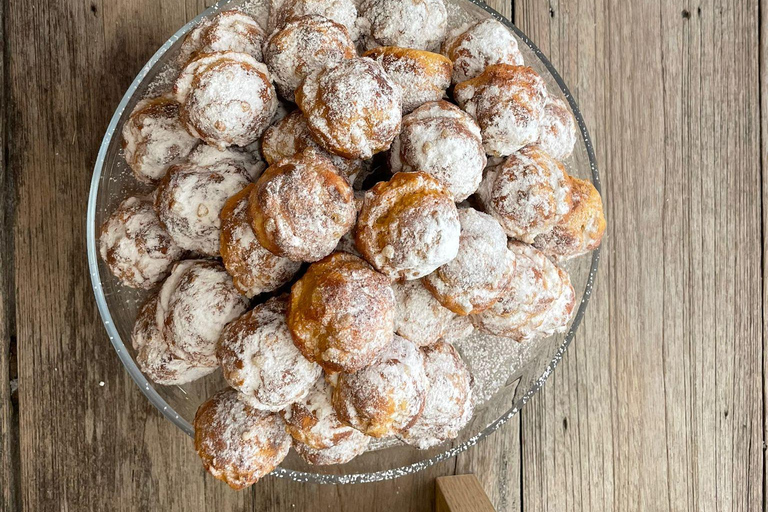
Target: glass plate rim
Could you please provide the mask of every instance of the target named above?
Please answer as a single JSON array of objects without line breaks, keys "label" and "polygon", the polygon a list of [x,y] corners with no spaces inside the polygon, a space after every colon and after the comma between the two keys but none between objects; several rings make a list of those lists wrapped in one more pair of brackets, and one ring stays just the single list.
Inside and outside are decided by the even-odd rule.
[{"label": "glass plate rim", "polygon": [[[111,343],[124,367],[145,396],[162,414],[190,437],[194,436],[193,426],[178,415],[158,393],[138,368],[127,350],[115,326],[103,291],[98,264],[97,244],[95,220],[98,189],[107,151],[122,114],[130,100],[149,72],[172,45],[202,20],[231,0],[220,0],[197,16],[172,35],[156,52],[143,67],[127,90],[113,115],[103,138],[94,167],[87,208],[87,253],[91,282],[98,309]],[[336,475],[304,472],[277,467],[270,475],[300,482],[330,484],[364,483],[392,479],[419,471],[463,452],[496,431],[516,414],[543,385],[562,359],[565,352],[572,341],[584,315],[591,296],[599,264],[600,248],[592,252],[591,266],[582,300],[569,330],[551,361],[533,385],[508,411],[470,439],[433,457],[397,468],[377,472]],[[480,7],[512,31],[532,50],[554,78],[570,105],[582,136],[590,163],[593,185],[602,193],[593,145],[579,107],[559,73],[536,45],[515,25],[481,0],[463,0]]]}]

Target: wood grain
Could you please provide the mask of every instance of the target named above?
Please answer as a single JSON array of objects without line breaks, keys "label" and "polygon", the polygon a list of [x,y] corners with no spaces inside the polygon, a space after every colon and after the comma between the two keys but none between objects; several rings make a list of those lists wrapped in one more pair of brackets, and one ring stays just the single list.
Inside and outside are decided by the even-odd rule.
[{"label": "wood grain", "polygon": [[757,38],[757,1],[681,2],[551,1],[521,0],[515,3],[519,25],[549,54],[575,95],[593,132],[603,183],[609,227],[596,292],[577,340],[545,389],[523,411],[523,501],[526,510],[757,510],[762,508],[763,444],[760,293],[761,267],[760,241],[761,229]]},{"label": "wood grain", "polygon": [[[3,201],[0,207],[0,444],[0,510],[16,510],[18,506],[18,420],[15,400],[12,396],[11,379],[15,379],[15,357],[10,353],[15,342],[15,311],[13,295],[13,245],[12,232],[15,195],[12,167],[7,160],[7,146],[9,135],[7,119],[9,93],[7,89],[5,59],[0,62],[0,95],[0,146],[2,150],[0,157],[0,190],[4,191]],[[6,55],[7,48],[4,30],[4,24],[0,24],[0,54]],[[5,4],[0,2],[0,20],[5,18]]]},{"label": "wood grain", "polygon": [[21,469],[22,497],[25,510],[158,510],[201,510],[205,509],[250,510],[250,495],[231,491],[205,475],[188,439],[153,409],[121,367],[98,317],[89,284],[85,248],[85,209],[90,177],[99,144],[112,112],[137,71],[163,41],[184,22],[185,4],[180,1],[10,1],[7,23],[12,50],[9,67],[15,134],[8,148],[18,173],[18,200],[15,239],[20,382]]},{"label": "wood grain", "polygon": [[496,512],[476,476],[471,474],[436,478],[436,499],[435,508],[436,512]]}]

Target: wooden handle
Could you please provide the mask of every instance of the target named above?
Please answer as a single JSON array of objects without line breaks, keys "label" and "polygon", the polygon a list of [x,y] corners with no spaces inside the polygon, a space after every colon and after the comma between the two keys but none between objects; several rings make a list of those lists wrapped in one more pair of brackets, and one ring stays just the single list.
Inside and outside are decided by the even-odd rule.
[{"label": "wooden handle", "polygon": [[478,479],[472,474],[441,477],[436,479],[436,512],[496,512]]}]

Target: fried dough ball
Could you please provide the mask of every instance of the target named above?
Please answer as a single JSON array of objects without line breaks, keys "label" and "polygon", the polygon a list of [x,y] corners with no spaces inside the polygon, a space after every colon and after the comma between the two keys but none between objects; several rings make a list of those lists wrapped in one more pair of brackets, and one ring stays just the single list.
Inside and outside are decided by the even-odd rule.
[{"label": "fried dough ball", "polygon": [[444,307],[440,303],[423,284],[419,279],[402,283],[394,283],[392,286],[395,293],[396,303],[395,333],[419,346],[426,346],[431,345],[441,339],[455,316],[453,312]]},{"label": "fried dough ball", "polygon": [[265,132],[263,136],[261,149],[265,159],[270,166],[285,158],[291,157],[307,149],[314,149],[330,159],[341,175],[345,177],[352,185],[363,166],[362,160],[356,159],[349,159],[327,152],[318,145],[311,136],[306,120],[300,110],[295,110],[278,122],[270,126]]},{"label": "fried dough ball", "polygon": [[381,438],[399,434],[411,427],[422,412],[429,384],[426,376],[424,357],[416,345],[396,335],[388,347],[380,353],[370,365],[353,373],[340,373],[333,393],[332,402],[338,417],[345,423],[372,437]]},{"label": "fried dough ball", "polygon": [[545,254],[531,246],[517,241],[510,241],[509,248],[515,255],[517,264],[510,291],[489,309],[471,317],[474,324],[481,330],[489,334],[511,338],[519,342],[527,341],[565,331],[575,304],[575,293],[568,274],[551,262]]},{"label": "fried dough ball", "polygon": [[238,490],[254,484],[262,477],[274,470],[286,458],[291,446],[291,437],[285,432],[283,419],[277,414],[255,409],[238,399],[237,391],[228,388],[217,393],[198,408],[194,421],[195,436],[195,448],[206,470],[216,478],[225,482],[232,488]]},{"label": "fried dough ball", "polygon": [[155,208],[160,221],[174,240],[181,248],[208,256],[218,256],[220,251],[220,213],[227,199],[247,186],[250,182],[250,172],[242,163],[234,160],[223,160],[208,166],[201,166],[192,163],[176,166],[170,169],[156,191]]},{"label": "fried dough ball", "polygon": [[278,92],[287,100],[294,101],[294,92],[304,78],[312,73],[334,65],[343,60],[357,57],[356,49],[344,26],[321,16],[311,15],[292,19],[287,22],[284,27],[271,35],[264,48],[264,60],[274,80]]},{"label": "fried dough ball", "polygon": [[275,291],[290,281],[300,269],[300,263],[273,254],[259,243],[252,228],[248,210],[249,197],[255,185],[251,184],[228,200],[221,212],[221,255],[225,267],[232,277],[235,287],[244,295],[250,298],[260,294]]},{"label": "fried dough ball", "polygon": [[490,216],[470,208],[459,209],[459,217],[461,224],[461,235],[458,256],[426,277],[422,281],[443,306],[460,315],[476,314],[490,307],[509,291],[515,268],[515,255],[507,249],[507,238],[499,223]]},{"label": "fried dough ball", "polygon": [[310,266],[304,276],[293,285],[287,321],[296,345],[305,357],[320,364],[326,371],[354,371],[367,365],[392,340],[395,311],[394,293],[387,278],[375,271],[363,260],[347,253],[336,253]]},{"label": "fried dough ball", "polygon": [[321,368],[316,364],[304,358],[293,343],[291,334],[286,324],[287,295],[270,299],[226,326],[218,340],[217,357],[222,367],[224,376],[230,385],[241,393],[241,398],[253,407],[261,410],[278,411],[305,397],[321,374]]},{"label": "fried dough ball", "polygon": [[595,249],[600,245],[606,226],[601,196],[592,183],[569,176],[572,201],[572,207],[569,212],[560,218],[551,230],[537,235],[533,241],[533,245],[555,260],[561,261],[573,258],[586,253]]},{"label": "fried dough ball", "polygon": [[262,61],[262,48],[266,35],[256,20],[242,11],[233,9],[221,12],[209,19],[202,22],[189,33],[182,44],[179,57],[180,64],[184,65],[191,59],[201,54],[219,52],[230,51],[248,54],[258,61]]},{"label": "fried dough ball", "polygon": [[220,263],[210,260],[186,260],[176,264],[160,290],[159,314],[164,315],[164,331],[173,354],[197,366],[217,367],[216,346],[222,331],[227,324],[244,313],[248,306],[248,300],[237,292],[230,277]]},{"label": "fried dough ball", "polygon": [[572,154],[577,139],[576,124],[574,118],[565,102],[559,99],[550,97],[547,101],[540,122],[540,128],[538,144],[543,150],[555,159],[564,160]]},{"label": "fried dough ball", "polygon": [[389,164],[392,172],[405,172],[419,171],[426,172],[435,178],[450,191],[456,203],[463,201],[476,191],[481,181],[487,160],[483,146],[479,127],[471,117],[457,107],[445,101],[424,104],[404,118],[402,132],[395,138],[389,153]]},{"label": "fried dough ball", "polygon": [[277,9],[273,9],[273,18],[270,22],[275,29],[283,27],[287,21],[304,16],[317,15],[322,16],[345,27],[350,37],[354,42],[359,38],[359,32],[357,25],[358,14],[355,0],[294,0],[285,2]]},{"label": "fried dough ball", "polygon": [[538,234],[549,232],[571,208],[570,184],[563,165],[543,151],[539,146],[531,145],[506,158],[501,164],[488,169],[478,190],[478,195],[485,211],[499,221],[507,235],[530,243]]},{"label": "fried dough ball", "polygon": [[477,121],[481,129],[485,147],[487,153],[494,156],[507,156],[536,141],[539,137],[540,122],[544,109],[548,93],[543,79],[530,67],[497,64],[488,67],[484,72],[475,78],[459,83],[454,90],[454,96],[458,104]]},{"label": "fried dough ball", "polygon": [[265,171],[251,192],[249,206],[253,230],[259,242],[272,253],[296,261],[316,262],[331,253],[343,235],[353,227],[355,220],[354,192],[350,184],[338,172],[329,159],[313,149],[308,149],[295,156],[281,160]]},{"label": "fried dough ball", "polygon": [[380,63],[389,77],[401,88],[403,96],[402,109],[404,113],[409,113],[424,103],[440,100],[446,96],[446,91],[451,83],[452,64],[448,58],[440,54],[419,50],[389,46],[376,48],[366,52],[363,56],[371,58]]},{"label": "fried dough ball", "polygon": [[119,279],[121,283],[129,287],[147,289],[152,287],[167,276],[173,263],[184,255],[184,250],[177,245],[161,223],[150,200],[136,197],[132,197],[122,202],[103,224],[100,231],[100,254],[112,274]]},{"label": "fried dough ball", "polygon": [[294,447],[299,455],[310,464],[321,465],[346,463],[367,450],[371,438],[355,429],[341,423],[332,407],[332,387],[321,377],[305,398],[294,403],[283,412],[287,432],[294,438]]},{"label": "fried dough ball", "polygon": [[367,48],[373,48],[379,46],[394,46],[424,50],[429,50],[435,48],[441,43],[445,36],[447,25],[447,11],[443,0],[363,0],[359,7],[361,32],[365,35]]},{"label": "fried dough ball", "polygon": [[429,384],[423,412],[411,426],[401,434],[401,438],[407,443],[421,449],[427,449],[450,439],[454,439],[472,418],[474,410],[471,374],[455,348],[443,340],[433,345],[422,348],[425,362],[425,372]]},{"label": "fried dough ball", "polygon": [[197,365],[175,354],[169,344],[164,332],[164,323],[165,319],[159,306],[159,294],[154,292],[139,310],[132,332],[132,345],[137,352],[135,360],[138,366],[145,376],[157,384],[164,385],[182,385],[199,379],[215,371],[217,366]]},{"label": "fried dough ball", "polygon": [[333,68],[327,68],[307,76],[296,92],[296,102],[304,114],[310,131],[318,143],[328,151],[350,159],[362,158],[366,159],[388,148],[401,127],[402,91],[387,75],[381,65],[369,58],[344,59]]},{"label": "fried dough ball", "polygon": [[521,66],[525,63],[519,49],[517,40],[509,29],[495,19],[485,19],[474,24],[454,37],[449,37],[443,44],[442,51],[453,63],[453,83],[459,83],[474,78],[481,74],[488,66],[496,64],[507,64]]},{"label": "fried dough ball", "polygon": [[368,262],[381,272],[393,279],[405,280],[416,279],[428,274],[438,267],[452,260],[459,250],[460,227],[457,210],[451,194],[434,178],[423,172],[396,173],[389,181],[379,183],[366,193],[356,229],[356,246]]},{"label": "fried dough ball", "polygon": [[142,100],[137,104],[123,127],[123,145],[126,161],[139,181],[146,184],[156,184],[165,174],[169,167],[182,161],[200,141],[188,133],[179,119],[179,105],[172,97],[163,96],[156,98]]},{"label": "fried dough ball", "polygon": [[235,52],[219,52],[202,54],[190,61],[181,73],[174,87],[176,98],[181,104],[180,118],[190,134],[202,139],[208,144],[223,148],[234,145],[245,146],[257,141],[270,122],[277,109],[277,97],[266,66],[247,54]]}]

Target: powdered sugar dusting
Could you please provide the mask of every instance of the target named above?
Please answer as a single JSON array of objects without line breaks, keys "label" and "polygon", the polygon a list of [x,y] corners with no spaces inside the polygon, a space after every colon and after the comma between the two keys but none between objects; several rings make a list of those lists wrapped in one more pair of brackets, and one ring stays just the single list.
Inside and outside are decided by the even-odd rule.
[{"label": "powdered sugar dusting", "polygon": [[248,305],[247,299],[238,293],[225,269],[218,262],[202,260],[187,266],[176,266],[172,272],[178,274],[169,282],[176,285],[173,290],[162,290],[161,299],[164,303],[163,296],[167,297],[167,315],[165,319],[165,333],[175,354],[189,361],[206,366],[217,366],[218,362],[215,355],[216,345],[220,335],[225,326],[244,312]]},{"label": "powdered sugar dusting", "polygon": [[448,189],[457,203],[463,201],[476,191],[481,181],[486,160],[479,128],[471,117],[456,107],[446,102],[426,103],[404,118],[402,131],[393,143],[389,156],[391,172],[405,172],[421,171],[429,173]]},{"label": "powdered sugar dusting", "polygon": [[294,344],[285,321],[287,305],[287,297],[271,299],[229,324],[223,331],[218,344],[217,355],[227,382],[241,393],[241,398],[254,408],[273,411],[278,411],[305,397],[322,372],[320,367],[304,358]]},{"label": "powdered sugar dusting", "polygon": [[247,54],[234,52],[219,52],[199,55],[186,66],[177,80],[174,90],[177,99],[182,105],[181,118],[188,130],[209,144],[224,148],[231,145],[246,146],[256,141],[267,127],[277,108],[277,97],[266,66]]},{"label": "powdered sugar dusting", "polygon": [[357,246],[369,262],[380,271],[394,279],[416,279],[428,274],[456,256],[459,246],[460,227],[457,210],[451,195],[433,178],[425,173],[416,172],[412,173],[397,173],[387,182],[380,183],[366,193],[356,232]]},{"label": "powdered sugar dusting", "polygon": [[285,458],[290,449],[291,441],[284,429],[284,423],[279,415],[254,409],[239,400],[235,390],[227,389],[219,392],[201,406],[195,417],[195,447],[202,460],[205,467],[213,476],[226,482],[235,489],[240,489],[251,485],[270,472]]},{"label": "powdered sugar dusting", "polygon": [[370,436],[379,438],[394,435],[409,427],[422,412],[428,386],[423,355],[414,344],[396,335],[389,347],[380,353],[371,365],[352,374],[340,374],[333,396],[334,408],[341,419]]},{"label": "powdered sugar dusting", "polygon": [[137,104],[128,120],[123,127],[123,144],[126,161],[134,172],[137,179],[143,183],[154,184],[162,178],[169,167],[183,160],[200,141],[187,132],[179,119],[179,104],[167,95],[157,98],[142,100]]},{"label": "powdered sugar dusting", "polygon": [[490,65],[502,63],[517,65],[523,65],[524,61],[516,39],[504,25],[493,19],[487,19],[476,23],[465,30],[451,36],[443,45],[443,53],[453,61],[453,82],[458,83],[478,76]]},{"label": "powdered sugar dusting", "polygon": [[459,209],[459,219],[461,223],[461,237],[458,254],[455,259],[437,269],[435,272],[424,278],[423,282],[444,306],[459,314],[465,315],[479,312],[493,305],[509,288],[515,266],[515,257],[507,248],[507,238],[498,222],[488,215],[469,208]]},{"label": "powdered sugar dusting", "polygon": [[478,191],[478,195],[487,212],[500,222],[508,236],[530,242],[539,234],[549,231],[570,209],[570,190],[563,166],[536,146],[529,146],[510,156],[501,164],[488,170]]},{"label": "powdered sugar dusting", "polygon": [[224,265],[232,277],[235,287],[247,297],[253,297],[262,293],[272,292],[289,282],[300,269],[300,263],[274,255],[259,243],[251,226],[248,211],[248,198],[254,185],[250,185],[229,200],[221,212],[221,252]]},{"label": "powdered sugar dusting", "polygon": [[307,120],[309,128],[316,139],[326,150],[348,158],[370,158],[373,154],[388,149],[392,140],[400,130],[402,101],[402,91],[386,74],[380,64],[369,58],[345,59],[334,67],[319,71],[308,76],[296,92],[296,100]]},{"label": "powdered sugar dusting", "polygon": [[211,256],[218,256],[220,247],[220,221],[219,214],[227,199],[244,188],[250,181],[250,177],[245,168],[230,160],[225,160],[207,167],[200,167],[194,164],[187,164],[172,168],[159,187],[155,204],[160,220],[176,243],[182,248]]},{"label": "powdered sugar dusting", "polygon": [[355,47],[344,26],[321,16],[313,15],[293,19],[282,28],[271,35],[265,47],[264,58],[279,93],[288,100],[295,101],[294,92],[304,78],[311,73],[336,64],[342,60],[357,56]]},{"label": "powdered sugar dusting", "polygon": [[427,449],[449,439],[455,438],[472,417],[474,411],[471,387],[471,375],[456,350],[448,343],[440,342],[423,349],[426,375],[429,383],[422,414],[401,436],[407,443],[422,449]]},{"label": "powdered sugar dusting", "polygon": [[477,120],[482,132],[486,152],[495,156],[506,156],[537,140],[539,136],[539,124],[548,93],[543,79],[530,67],[514,66],[503,64],[488,66],[482,74],[475,78],[458,84],[454,90],[454,96],[458,104],[468,113]]},{"label": "powdered sugar dusting", "polygon": [[576,125],[575,121],[566,103],[561,99],[550,97],[544,109],[540,124],[540,131],[538,143],[542,149],[554,158],[561,160],[568,158],[572,153],[577,140]]},{"label": "powdered sugar dusting", "polygon": [[364,56],[372,58],[381,64],[389,77],[401,88],[403,95],[403,101],[402,108],[404,113],[408,113],[427,102],[440,100],[446,96],[446,91],[450,84],[452,67],[449,59],[439,54],[423,51],[393,47],[379,47],[365,53]]},{"label": "powdered sugar dusting", "polygon": [[100,233],[100,254],[112,273],[124,284],[136,288],[150,288],[167,276],[173,262],[181,258],[184,251],[174,241],[160,222],[151,202],[146,199],[133,197],[123,201],[102,226]]},{"label": "powdered sugar dusting", "polygon": [[395,331],[401,336],[420,346],[430,345],[438,341],[446,331],[455,314],[441,305],[419,280],[414,280],[401,283],[394,283],[392,286],[395,293],[396,305]]},{"label": "powdered sugar dusting", "polygon": [[366,36],[366,47],[371,48],[378,46],[394,46],[426,50],[435,49],[444,39],[447,25],[447,11],[443,0],[362,0],[360,7],[360,25],[362,33]]}]

